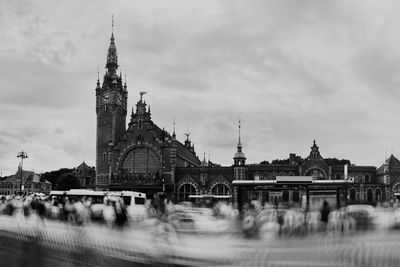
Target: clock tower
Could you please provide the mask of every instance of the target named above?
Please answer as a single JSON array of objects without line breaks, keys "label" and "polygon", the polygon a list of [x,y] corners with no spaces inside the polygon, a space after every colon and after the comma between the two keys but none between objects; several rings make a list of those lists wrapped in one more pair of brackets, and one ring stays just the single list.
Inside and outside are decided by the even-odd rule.
[{"label": "clock tower", "polygon": [[114,36],[112,31],[110,44],[108,49],[106,65],[106,72],[104,75],[102,85],[100,84],[100,80],[98,76],[96,91],[96,112],[97,116],[96,149],[96,184],[107,184],[110,182],[111,174],[111,162],[112,158],[111,151],[114,146],[119,142],[126,129],[127,103],[127,94],[128,96],[126,81],[123,84],[121,73],[117,75],[118,67],[118,56]]}]

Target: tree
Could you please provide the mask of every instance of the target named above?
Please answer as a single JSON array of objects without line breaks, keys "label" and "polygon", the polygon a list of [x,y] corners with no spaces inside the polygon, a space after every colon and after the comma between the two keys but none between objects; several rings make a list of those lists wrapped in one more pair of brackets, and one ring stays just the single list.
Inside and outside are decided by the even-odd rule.
[{"label": "tree", "polygon": [[62,177],[60,176],[65,175],[72,172],[73,170],[74,169],[63,168],[55,171],[46,172],[41,175],[42,178],[52,183],[52,188],[57,188],[57,181]]},{"label": "tree", "polygon": [[66,174],[64,174],[60,176],[60,177],[57,181],[57,190],[64,190],[77,189],[81,188],[81,185],[79,180],[77,177],[70,173]]}]

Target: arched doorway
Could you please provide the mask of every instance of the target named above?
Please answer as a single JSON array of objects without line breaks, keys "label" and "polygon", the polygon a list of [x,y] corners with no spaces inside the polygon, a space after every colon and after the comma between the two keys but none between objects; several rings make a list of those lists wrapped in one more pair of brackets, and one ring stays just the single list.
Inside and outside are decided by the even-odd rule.
[{"label": "arched doorway", "polygon": [[356,190],[354,189],[350,189],[350,200],[351,202],[355,202],[356,200]]},{"label": "arched doorway", "polygon": [[189,195],[194,195],[196,194],[196,190],[194,186],[191,184],[184,184],[180,186],[178,193],[178,201],[180,202],[185,201],[189,201]]},{"label": "arched doorway", "polygon": [[373,200],[373,192],[371,188],[368,188],[367,191],[367,200],[368,202],[372,202]]}]

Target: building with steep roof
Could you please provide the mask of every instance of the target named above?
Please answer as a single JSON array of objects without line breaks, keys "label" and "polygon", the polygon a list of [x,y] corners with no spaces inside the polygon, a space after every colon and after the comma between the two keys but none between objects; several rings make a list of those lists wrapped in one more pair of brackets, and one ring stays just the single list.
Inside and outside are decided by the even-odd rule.
[{"label": "building with steep roof", "polygon": [[384,185],[384,190],[383,195],[400,197],[400,162],[392,153],[385,161],[377,170],[376,178],[376,182]]},{"label": "building with steep roof", "polygon": [[40,193],[49,194],[52,188],[51,183],[46,180],[36,173],[32,171],[26,171],[19,167],[16,174],[6,177],[2,178],[0,181],[0,194],[6,195],[13,194],[18,194],[20,193],[25,194]]},{"label": "building with steep roof", "polygon": [[264,202],[282,202],[289,205],[300,205],[306,198],[308,203],[318,203],[324,198],[328,198],[338,206],[348,203],[368,203],[373,204],[390,199],[395,191],[400,193],[400,162],[393,155],[378,169],[374,166],[356,166],[345,160],[329,159],[323,158],[314,139],[309,155],[304,159],[291,152],[288,160],[251,164],[247,164],[241,141],[239,120],[239,136],[232,166],[222,166],[205,161],[201,162],[195,152],[193,143],[189,138],[190,133],[186,133],[186,140],[182,143],[176,139],[175,126],[172,135],[154,123],[151,117],[151,111],[144,98],[146,92],[141,91],[136,106],[132,109],[127,127],[126,124],[128,111],[127,102],[128,92],[126,78],[123,83],[121,71],[118,75],[118,55],[113,30],[107,54],[106,69],[102,83],[97,78],[96,95],[97,131],[96,136],[96,173],[94,187],[98,190],[131,190],[140,191],[150,195],[158,191],[166,191],[174,201],[198,201],[201,197],[227,200],[239,206],[254,199]]},{"label": "building with steep roof", "polygon": [[96,174],[95,167],[91,167],[89,166],[83,161],[78,167],[74,168],[73,173],[74,176],[78,178],[81,186],[81,188],[89,188],[87,189],[93,188],[94,185],[95,175]]}]

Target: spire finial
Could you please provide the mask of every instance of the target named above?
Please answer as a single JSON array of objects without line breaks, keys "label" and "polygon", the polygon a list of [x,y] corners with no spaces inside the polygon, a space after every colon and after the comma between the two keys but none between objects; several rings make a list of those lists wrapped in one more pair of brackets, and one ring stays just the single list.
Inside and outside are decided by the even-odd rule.
[{"label": "spire finial", "polygon": [[239,117],[238,131],[239,133],[239,138],[237,147],[240,148],[242,147],[241,142],[241,121]]},{"label": "spire finial", "polygon": [[147,93],[147,91],[140,91],[139,93],[140,97],[140,101],[142,101],[143,95]]},{"label": "spire finial", "polygon": [[113,35],[114,23],[114,17],[112,13],[112,33]]},{"label": "spire finial", "polygon": [[173,118],[173,135],[171,135],[175,138],[176,137],[175,128],[175,118]]},{"label": "spire finial", "polygon": [[186,133],[183,134],[186,136],[186,140],[189,141],[190,131],[189,133],[187,129]]},{"label": "spire finial", "polygon": [[98,75],[97,80],[97,88],[95,89],[100,89],[100,85],[99,74],[99,67],[98,65],[97,72],[97,77]]},{"label": "spire finial", "polygon": [[241,125],[240,116],[239,119],[239,127],[238,125],[239,129],[239,141],[240,143],[241,133]]}]

